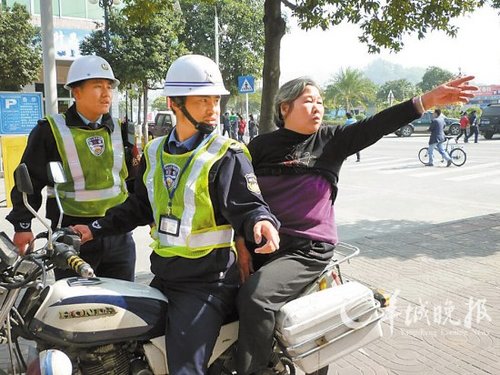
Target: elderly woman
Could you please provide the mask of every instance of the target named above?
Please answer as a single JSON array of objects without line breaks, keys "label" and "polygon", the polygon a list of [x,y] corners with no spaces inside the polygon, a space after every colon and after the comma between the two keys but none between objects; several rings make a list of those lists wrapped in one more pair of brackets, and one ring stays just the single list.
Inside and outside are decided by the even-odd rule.
[{"label": "elderly woman", "polygon": [[418,118],[429,108],[455,103],[467,103],[476,87],[468,85],[473,76],[467,76],[444,84],[427,93],[391,107],[371,117],[348,126],[322,126],[324,108],[319,86],[308,78],[298,78],[283,85],[278,92],[275,104],[275,120],[278,130],[256,137],[248,146],[261,191],[271,210],[281,222],[280,237],[280,249],[272,254],[256,254],[245,246],[242,240],[237,241],[239,253],[240,274],[244,282],[238,294],[238,305],[240,321],[238,359],[238,375],[272,373],[268,367],[272,351],[275,314],[285,303],[293,299],[324,269],[332,255],[338,239],[335,222],[334,204],[337,193],[337,186],[341,165],[347,157],[375,143],[385,135]]}]

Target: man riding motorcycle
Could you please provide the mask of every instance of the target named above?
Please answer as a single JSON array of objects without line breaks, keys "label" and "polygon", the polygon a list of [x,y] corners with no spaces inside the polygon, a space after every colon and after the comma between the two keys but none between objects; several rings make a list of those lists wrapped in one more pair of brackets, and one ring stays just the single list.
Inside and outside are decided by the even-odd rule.
[{"label": "man riding motorcycle", "polygon": [[225,88],[218,67],[212,60],[200,55],[186,55],[174,61],[167,73],[164,93],[170,97],[177,119],[177,125],[167,136],[156,138],[145,147],[135,186],[135,192],[121,205],[109,211],[104,218],[94,221],[90,227],[78,225],[73,228],[82,234],[82,241],[132,229],[139,225],[154,224],[151,234],[153,238],[151,261],[151,269],[155,276],[151,285],[161,290],[169,299],[166,333],[169,374],[204,374],[222,323],[233,308],[239,281],[233,238],[233,228],[258,247],[257,252],[267,253],[275,251],[280,243],[277,231],[278,223],[261,196],[246,148],[237,142],[214,133],[220,113],[220,96],[230,94]]}]

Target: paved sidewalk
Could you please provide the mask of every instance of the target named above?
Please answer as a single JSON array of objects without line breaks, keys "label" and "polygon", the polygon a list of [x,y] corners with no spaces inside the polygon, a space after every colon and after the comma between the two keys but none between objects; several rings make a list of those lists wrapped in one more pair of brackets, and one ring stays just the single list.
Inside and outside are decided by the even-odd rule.
[{"label": "paved sidewalk", "polygon": [[[340,360],[331,367],[329,374],[500,374],[500,283],[498,279],[500,272],[500,213],[428,226],[417,227],[412,232],[396,233],[373,236],[368,235],[349,242],[361,247],[361,255],[343,267],[343,272],[351,277],[394,293],[388,315],[383,324],[385,337],[373,344]],[[4,344],[0,349],[0,368],[7,371],[7,353]],[[150,276],[146,274],[140,274],[137,278],[143,281]]]}]

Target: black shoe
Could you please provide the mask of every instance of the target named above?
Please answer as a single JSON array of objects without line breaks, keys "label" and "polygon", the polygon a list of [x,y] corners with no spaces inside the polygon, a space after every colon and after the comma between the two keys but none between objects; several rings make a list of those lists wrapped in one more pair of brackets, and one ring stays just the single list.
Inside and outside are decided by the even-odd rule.
[{"label": "black shoe", "polygon": [[449,160],[448,159],[446,167],[450,167],[452,163],[452,162],[453,161]]},{"label": "black shoe", "polygon": [[427,163],[423,165],[427,166],[434,166],[434,164],[432,163]]}]

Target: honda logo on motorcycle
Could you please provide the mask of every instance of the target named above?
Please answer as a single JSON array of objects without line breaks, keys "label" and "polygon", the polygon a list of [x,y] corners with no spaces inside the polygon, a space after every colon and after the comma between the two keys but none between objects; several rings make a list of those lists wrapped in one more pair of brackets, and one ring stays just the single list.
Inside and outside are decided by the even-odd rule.
[{"label": "honda logo on motorcycle", "polygon": [[103,316],[111,316],[117,314],[117,312],[114,307],[107,306],[105,307],[94,308],[78,309],[79,310],[61,311],[59,313],[59,319],[70,319],[90,317]]}]

